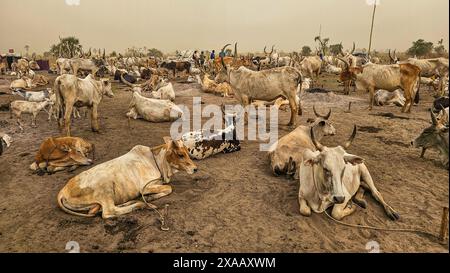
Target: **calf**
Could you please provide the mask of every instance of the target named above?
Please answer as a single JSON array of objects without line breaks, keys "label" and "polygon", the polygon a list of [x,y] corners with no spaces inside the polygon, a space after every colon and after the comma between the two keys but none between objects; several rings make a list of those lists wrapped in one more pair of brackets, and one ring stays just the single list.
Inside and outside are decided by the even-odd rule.
[{"label": "calf", "polygon": [[390,91],[380,89],[375,93],[374,100],[375,105],[380,106],[389,105],[393,104],[400,107],[403,107],[406,101],[402,93],[403,93],[402,90],[398,89],[393,92],[388,92]]},{"label": "calf", "polygon": [[[30,169],[40,175],[44,174],[46,172],[50,174],[60,171],[67,170],[72,171],[81,166],[91,165],[95,157],[95,146],[92,144],[81,138],[75,137],[59,137],[55,138],[51,137],[43,141],[35,157],[35,161],[30,165]],[[93,160],[87,158],[87,155],[92,153]]]},{"label": "calf", "polygon": [[449,167],[449,129],[448,124],[449,123],[445,124],[445,119],[438,120],[433,111],[430,111],[432,123],[432,125],[423,130],[423,131],[415,140],[411,142],[411,146],[415,148],[422,148],[421,156],[419,157],[423,158],[425,153],[427,149],[432,148],[438,150],[440,155],[440,159],[443,165],[448,169]]},{"label": "calf", "polygon": [[142,118],[148,121],[153,122],[163,122],[174,121],[182,117],[183,112],[179,107],[172,102],[168,100],[164,100],[148,98],[144,97],[138,92],[133,92],[132,99],[129,106],[129,110],[126,115],[129,119],[131,118],[135,119]]},{"label": "calf", "polygon": [[12,118],[14,114],[17,119],[17,122],[21,130],[23,130],[22,124],[20,118],[21,118],[21,114],[24,113],[32,114],[32,124],[31,122],[32,127],[36,127],[36,117],[41,110],[53,103],[50,100],[46,98],[43,102],[37,102],[19,101],[15,101],[11,102],[10,107],[11,118]]},{"label": "calf", "polygon": [[220,94],[224,96],[225,97],[227,97],[233,94],[231,87],[228,83],[224,82],[220,83],[217,83],[213,80],[209,79],[209,76],[206,72],[203,77],[203,79],[201,82],[199,79],[200,76],[197,75],[199,81],[202,87],[202,90],[206,93],[211,93]]},{"label": "calf", "polygon": [[[124,155],[96,166],[70,179],[57,196],[57,201],[60,208],[67,213],[84,217],[93,217],[101,211],[103,219],[116,217],[147,206],[156,207],[147,203],[168,195],[173,191],[169,184],[172,176],[179,171],[184,171],[190,174],[197,172],[197,167],[189,157],[187,150],[181,141],[175,141],[168,137],[164,137],[165,144],[153,148],[137,145]],[[146,200],[145,195],[151,195]],[[142,197],[142,201],[136,200]]]},{"label": "calf", "polygon": [[365,190],[370,190],[372,195],[383,207],[388,217],[394,220],[398,220],[399,216],[397,212],[385,202],[381,194],[377,189],[367,168],[364,163],[364,159],[358,156],[347,153],[346,150],[351,144],[356,135],[356,126],[354,126],[353,132],[349,140],[343,145],[335,147],[325,147],[316,140],[313,128],[310,129],[310,134],[311,140],[315,147],[315,151],[306,148],[303,154],[303,159],[299,169],[299,176],[300,184],[298,197],[300,208],[300,214],[304,216],[310,216],[312,211],[318,213],[324,212],[328,208],[333,206],[331,216],[339,221],[354,212],[357,206],[351,204],[352,199],[361,207],[366,208],[367,204],[363,197]]},{"label": "calf", "polygon": [[172,83],[165,81],[162,77],[159,81],[158,85],[156,87],[157,91],[153,92],[152,93],[152,97],[158,99],[168,100],[173,101],[175,100],[175,92]]}]

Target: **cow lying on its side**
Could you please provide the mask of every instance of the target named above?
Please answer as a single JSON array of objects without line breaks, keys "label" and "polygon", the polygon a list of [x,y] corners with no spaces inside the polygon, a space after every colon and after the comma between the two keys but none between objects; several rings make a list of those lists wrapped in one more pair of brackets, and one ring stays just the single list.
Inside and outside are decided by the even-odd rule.
[{"label": "cow lying on its side", "polygon": [[347,153],[346,150],[351,144],[356,134],[356,126],[355,126],[351,137],[344,145],[335,147],[326,147],[319,143],[315,138],[315,134],[313,128],[310,129],[310,134],[311,140],[315,147],[315,151],[309,149],[305,149],[302,162],[299,169],[299,174],[300,184],[298,197],[300,208],[300,214],[304,216],[310,216],[312,211],[318,213],[324,212],[327,208],[332,207],[331,217],[340,220],[357,210],[355,205],[351,206],[352,199],[359,205],[364,208],[367,206],[364,196],[364,191],[369,190],[374,198],[382,205],[388,217],[394,220],[398,220],[399,216],[397,212],[385,202],[381,194],[377,189],[365,164],[364,159],[358,156]]},{"label": "cow lying on its side", "polygon": [[[94,145],[81,138],[75,137],[60,137],[56,138],[48,138],[41,144],[40,148],[35,157],[35,162],[31,163],[30,169],[41,175],[45,172],[52,173],[65,170],[73,171],[80,166],[91,165],[94,158],[95,149]],[[93,159],[92,160],[86,157],[92,152]]]},{"label": "cow lying on its side", "polygon": [[380,106],[393,104],[397,106],[402,107],[404,106],[406,100],[401,89],[398,89],[393,92],[389,92],[389,91],[380,89],[376,92],[374,97],[375,105]]},{"label": "cow lying on its side", "polygon": [[164,100],[148,98],[144,97],[138,92],[133,92],[132,99],[129,106],[129,112],[125,115],[129,118],[137,119],[142,118],[151,122],[163,122],[174,121],[182,117],[183,112],[179,107],[172,102],[168,100]]},{"label": "cow lying on its side", "polygon": [[168,137],[164,137],[165,144],[152,148],[139,145],[134,147],[126,154],[96,166],[72,178],[58,194],[57,201],[61,209],[70,214],[86,217],[94,217],[100,210],[104,219],[118,216],[129,213],[133,210],[146,207],[146,203],[136,199],[151,195],[146,202],[158,199],[171,193],[172,189],[169,183],[174,173],[182,171],[192,174],[197,171],[197,167],[189,157],[186,149],[181,141],[175,141]]},{"label": "cow lying on its side", "polygon": [[[199,160],[201,160],[219,153],[230,153],[241,150],[240,142],[237,138],[236,129],[236,115],[230,115],[225,115],[226,124],[226,128],[215,133],[206,135],[203,130],[190,132],[187,133],[182,136],[182,140],[184,144],[188,150],[190,157]],[[228,120],[232,120],[231,122]]]}]

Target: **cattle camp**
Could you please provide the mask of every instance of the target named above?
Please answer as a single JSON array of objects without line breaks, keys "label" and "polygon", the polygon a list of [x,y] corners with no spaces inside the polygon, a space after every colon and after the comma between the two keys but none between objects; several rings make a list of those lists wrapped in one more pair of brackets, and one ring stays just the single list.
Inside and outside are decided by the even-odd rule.
[{"label": "cattle camp", "polygon": [[[395,2],[358,0],[345,1],[338,16],[317,1],[251,1],[254,5],[267,4],[258,16],[254,15],[256,7],[243,2],[240,12],[223,5],[230,12],[216,14],[220,4],[213,1],[167,1],[184,7],[169,6],[165,1],[125,1],[136,10],[125,15],[115,7],[104,7],[93,1],[29,1],[29,8],[10,0],[2,2],[10,10],[43,10],[40,15],[52,23],[17,24],[13,33],[6,28],[8,17],[0,20],[0,106],[0,252],[68,252],[67,243],[75,241],[81,252],[369,252],[374,241],[382,252],[448,252],[449,154],[449,108],[448,1],[423,1],[434,10],[444,10],[425,20],[413,14],[395,12]],[[300,10],[304,5],[317,16],[310,20],[302,20],[288,10]],[[157,13],[181,12],[178,19],[159,18]],[[391,20],[399,16],[394,31],[383,22],[386,16]],[[159,8],[147,13],[139,11],[141,4],[152,8],[151,2]],[[422,9],[421,1],[410,1],[409,5]],[[439,15],[447,24],[431,23]],[[261,23],[268,29],[263,31],[253,27]],[[410,26],[414,24],[429,24],[431,28]],[[339,19],[343,15],[352,17],[352,22]],[[279,11],[287,17],[268,14]],[[145,31],[136,24],[147,24]],[[146,16],[156,16],[150,22]]]}]

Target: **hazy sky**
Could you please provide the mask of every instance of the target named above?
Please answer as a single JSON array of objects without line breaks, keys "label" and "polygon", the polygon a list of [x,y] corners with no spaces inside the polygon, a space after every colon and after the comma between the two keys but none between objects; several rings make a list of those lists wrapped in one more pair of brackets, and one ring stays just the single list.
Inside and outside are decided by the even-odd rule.
[{"label": "hazy sky", "polygon": [[[330,38],[332,43],[338,43],[342,41],[345,48],[350,48],[353,40],[359,48],[368,47],[370,24],[372,9],[366,2],[374,0],[0,0],[0,10],[5,11],[0,18],[0,52],[4,53],[9,48],[14,48],[18,52],[24,52],[23,45],[30,44],[30,52],[42,52],[48,50],[50,45],[58,41],[58,36],[74,35],[80,39],[85,49],[91,47],[122,51],[128,47],[155,47],[166,52],[178,49],[219,49],[223,44],[238,42],[240,51],[262,51],[264,45],[270,46],[275,43],[278,49],[287,51],[298,50],[304,45],[314,46],[314,38],[318,33],[322,23],[322,36]],[[373,48],[380,50],[388,48],[407,49],[413,40],[420,38],[435,42],[444,37],[446,49],[449,44],[449,0],[381,0],[377,10],[374,34]]]}]

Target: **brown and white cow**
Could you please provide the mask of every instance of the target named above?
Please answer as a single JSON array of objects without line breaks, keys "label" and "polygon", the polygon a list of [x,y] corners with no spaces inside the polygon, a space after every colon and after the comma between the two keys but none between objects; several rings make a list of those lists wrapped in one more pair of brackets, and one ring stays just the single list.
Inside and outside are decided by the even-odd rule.
[{"label": "brown and white cow", "polygon": [[329,120],[331,113],[331,109],[327,115],[322,115],[318,114],[314,106],[313,107],[316,118],[307,126],[300,126],[288,134],[279,139],[269,150],[268,155],[270,160],[272,172],[276,175],[280,175],[285,174],[298,176],[298,167],[302,161],[303,150],[307,149],[316,150],[311,140],[309,132],[312,127],[319,141],[324,136],[335,135],[335,128]]},{"label": "brown and white cow", "polygon": [[66,135],[70,137],[70,125],[71,119],[70,119],[74,106],[79,107],[87,107],[91,109],[91,127],[94,132],[98,132],[99,128],[98,121],[98,107],[105,93],[109,97],[114,97],[109,79],[95,80],[90,73],[85,79],[78,78],[74,75],[64,74],[55,79],[54,89],[56,96],[56,102],[55,106],[59,120],[59,125],[62,126],[64,116],[64,127]]},{"label": "brown and white cow", "polygon": [[367,206],[364,196],[364,191],[369,190],[374,198],[382,205],[388,217],[394,220],[398,220],[399,216],[397,212],[385,202],[381,194],[377,189],[365,164],[363,158],[346,152],[346,150],[351,144],[356,134],[356,126],[355,126],[351,137],[344,145],[335,147],[326,147],[319,143],[315,138],[314,130],[310,128],[310,137],[315,147],[315,151],[306,148],[303,154],[303,160],[299,168],[299,176],[300,184],[298,197],[301,215],[310,216],[312,211],[316,213],[322,213],[328,208],[332,206],[332,217],[338,220],[340,220],[354,212],[357,206],[351,204],[352,199],[359,205],[364,208]]},{"label": "brown and white cow", "polygon": [[[172,176],[179,171],[184,171],[190,174],[197,172],[197,167],[190,158],[186,149],[180,140],[175,141],[168,137],[164,137],[165,144],[152,148],[139,145],[134,147],[126,154],[96,166],[72,178],[58,194],[57,201],[61,209],[70,214],[85,217],[94,217],[100,210],[104,219],[115,217],[129,213],[134,210],[146,207],[146,203],[170,194],[173,190],[169,184]],[[146,194],[151,196],[141,202],[138,198],[145,198]]]},{"label": "brown and white cow", "polygon": [[[30,165],[30,169],[40,175],[44,174],[44,172],[51,173],[66,170],[72,171],[81,166],[91,165],[95,157],[95,146],[92,144],[81,138],[75,137],[55,137],[57,138],[50,137],[43,141],[35,157],[35,161]],[[93,159],[86,158],[88,154],[92,154]]]}]

